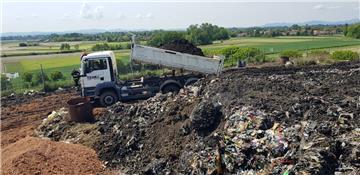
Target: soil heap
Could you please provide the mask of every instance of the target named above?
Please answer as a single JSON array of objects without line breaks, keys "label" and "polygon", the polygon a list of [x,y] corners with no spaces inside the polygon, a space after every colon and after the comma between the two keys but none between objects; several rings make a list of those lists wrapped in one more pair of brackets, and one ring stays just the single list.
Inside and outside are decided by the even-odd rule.
[{"label": "soil heap", "polygon": [[204,55],[201,49],[197,47],[193,44],[188,41],[189,40],[183,39],[177,39],[179,40],[174,40],[161,46],[160,47],[160,48],[168,50],[177,51],[177,52],[186,53],[194,55],[204,56]]},{"label": "soil heap", "polygon": [[[118,103],[108,108],[107,112],[94,123],[101,134],[94,147],[102,160],[106,161],[108,166],[119,168],[124,172],[130,174],[138,173],[143,174],[247,174],[261,173],[266,174],[358,174],[360,166],[360,127],[359,123],[360,107],[360,62],[355,62],[333,64],[329,66],[295,67],[288,68],[282,67],[236,69],[226,71],[218,77],[208,77],[197,82],[194,86],[183,89],[178,95],[168,94],[160,94],[147,100],[132,104]],[[60,122],[50,122],[53,129]],[[45,125],[42,130],[46,132]]]},{"label": "soil heap", "polygon": [[95,174],[104,172],[104,168],[101,162],[97,157],[95,151],[84,146],[46,140],[32,137],[27,137],[9,145],[2,150],[2,159],[1,164],[2,170],[2,174],[9,174],[13,175],[18,174]]}]

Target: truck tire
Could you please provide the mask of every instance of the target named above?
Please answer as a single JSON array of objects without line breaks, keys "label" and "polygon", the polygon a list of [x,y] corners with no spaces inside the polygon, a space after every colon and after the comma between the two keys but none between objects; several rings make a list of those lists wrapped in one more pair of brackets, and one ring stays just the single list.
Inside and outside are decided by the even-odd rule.
[{"label": "truck tire", "polygon": [[165,94],[170,92],[174,93],[178,93],[180,91],[180,87],[178,85],[174,84],[170,84],[166,85],[166,86],[162,88],[162,93]]},{"label": "truck tire", "polygon": [[104,92],[100,95],[100,99],[99,100],[101,105],[105,107],[108,106],[110,106],[114,104],[118,101],[118,97],[117,96],[114,92],[110,91],[106,91]]},{"label": "truck tire", "polygon": [[198,81],[200,79],[198,78],[189,78],[185,83],[184,85],[187,86],[191,85]]}]

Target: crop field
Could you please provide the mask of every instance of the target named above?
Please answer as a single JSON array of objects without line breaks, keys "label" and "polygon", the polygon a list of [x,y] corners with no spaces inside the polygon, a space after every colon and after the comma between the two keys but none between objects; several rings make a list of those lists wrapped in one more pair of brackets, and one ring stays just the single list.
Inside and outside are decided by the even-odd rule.
[{"label": "crop field", "polygon": [[[39,45],[35,46],[20,47],[19,44],[22,41],[8,41],[10,42],[5,42],[1,43],[1,55],[4,56],[15,56],[19,54],[26,55],[44,54],[45,53],[51,54],[57,52],[61,52],[60,47],[62,43],[68,43],[70,46],[70,51],[82,50],[85,51],[90,51],[93,46],[98,43],[105,43],[102,41],[88,41],[66,42],[46,42],[36,43]],[[108,44],[111,45],[121,45],[125,48],[129,42],[112,42]],[[145,44],[143,41],[140,43]],[[75,46],[79,47],[75,49]]]},{"label": "crop field", "polygon": [[284,50],[302,50],[300,51],[315,49],[323,49],[352,46],[356,48],[360,48],[360,40],[342,37],[278,37],[274,38],[233,38],[222,42],[218,42],[210,45],[203,46],[201,47],[205,53],[215,53],[222,48],[229,46],[249,47],[253,47],[258,48],[262,50],[266,53],[276,53],[280,52]]}]

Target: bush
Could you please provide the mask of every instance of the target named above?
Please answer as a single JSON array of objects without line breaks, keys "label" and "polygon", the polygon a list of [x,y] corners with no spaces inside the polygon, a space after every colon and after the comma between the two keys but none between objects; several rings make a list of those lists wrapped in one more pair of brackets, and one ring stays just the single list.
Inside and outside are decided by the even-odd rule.
[{"label": "bush", "polygon": [[[38,85],[38,84],[42,83],[42,73],[41,72],[37,72],[33,77],[32,81],[34,85]],[[44,73],[44,81],[48,81],[49,79],[46,73]]]},{"label": "bush", "polygon": [[131,70],[130,71],[130,67],[129,65],[125,65],[121,60],[118,60],[116,61],[118,73],[121,74],[125,74],[130,72]]},{"label": "bush", "polygon": [[356,52],[354,52],[349,50],[346,50],[342,51],[336,51],[332,53],[331,58],[337,60],[349,60],[351,61],[359,59],[359,54]]},{"label": "bush", "polygon": [[309,57],[304,57],[306,58],[301,58],[294,60],[295,65],[301,66],[305,66],[316,65],[317,63],[318,62],[314,59]]},{"label": "bush", "polygon": [[27,43],[19,43],[19,47],[27,47]]},{"label": "bush", "polygon": [[309,52],[307,55],[308,59],[309,58],[315,59],[321,62],[328,61],[326,60],[330,59],[331,55],[328,51],[322,50],[316,50]]},{"label": "bush", "polygon": [[110,50],[110,46],[106,43],[97,43],[99,44],[94,44],[96,45],[92,46],[91,50],[93,51],[97,51]]},{"label": "bush", "polygon": [[131,49],[131,43],[127,43],[125,48],[127,49]]},{"label": "bush", "polygon": [[302,53],[298,52],[300,51],[290,50],[286,50],[288,51],[282,51],[280,54],[281,57],[297,58],[301,58],[302,57]]},{"label": "bush", "polygon": [[265,60],[265,56],[264,55],[259,49],[255,48],[240,48],[236,50],[236,52],[229,56],[230,60],[235,61],[241,60],[245,60],[249,62],[263,62]]},{"label": "bush", "polygon": [[60,47],[60,50],[70,50],[70,45],[67,43],[62,43]]},{"label": "bush", "polygon": [[21,77],[25,82],[31,82],[33,77],[33,73],[29,72],[26,72],[22,74]]},{"label": "bush", "polygon": [[70,87],[74,84],[73,83],[72,81],[59,81],[55,82],[46,82],[44,88],[45,91],[48,92],[54,91],[61,87],[62,88]]},{"label": "bush", "polygon": [[221,54],[225,56],[225,58],[228,58],[239,50],[241,48],[234,46],[229,46],[231,47],[227,47],[221,50]]},{"label": "bush", "polygon": [[1,90],[3,91],[9,89],[13,88],[12,87],[11,83],[7,78],[6,76],[2,74],[1,77]]},{"label": "bush", "polygon": [[53,72],[50,74],[50,76],[53,81],[57,81],[61,79],[64,79],[64,77],[62,73],[63,72],[57,71]]}]

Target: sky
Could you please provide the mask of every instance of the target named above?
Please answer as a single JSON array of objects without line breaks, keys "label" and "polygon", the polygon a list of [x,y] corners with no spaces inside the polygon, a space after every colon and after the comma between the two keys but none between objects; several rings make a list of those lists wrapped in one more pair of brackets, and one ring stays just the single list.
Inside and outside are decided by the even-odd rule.
[{"label": "sky", "polygon": [[329,21],[340,21],[352,19],[359,19],[359,1],[334,1],[328,2],[316,0],[295,1],[281,1],[271,2],[268,0],[264,0],[256,2],[250,1],[244,2],[234,2],[235,0],[220,1],[212,0],[197,0],[197,2],[190,2],[187,0],[167,2],[159,0],[155,1],[142,1],[138,0],[132,1],[111,0],[101,1],[70,1],[20,0],[1,0],[1,32],[54,32],[89,29],[100,29],[104,30],[119,29],[131,30],[132,29],[184,29],[193,24],[200,24],[206,22],[225,27],[240,27],[259,26],[270,23],[284,22],[297,23],[316,20]]}]

